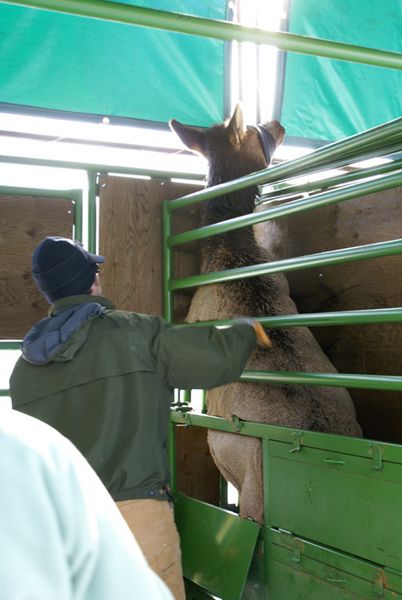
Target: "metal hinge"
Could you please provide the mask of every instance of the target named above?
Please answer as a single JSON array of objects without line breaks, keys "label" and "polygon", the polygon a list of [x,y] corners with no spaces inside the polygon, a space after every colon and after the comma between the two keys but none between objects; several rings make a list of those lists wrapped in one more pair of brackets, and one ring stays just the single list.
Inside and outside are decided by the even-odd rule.
[{"label": "metal hinge", "polygon": [[373,586],[373,591],[375,595],[380,597],[384,596],[384,587],[385,589],[384,582],[384,574],[382,571],[378,571],[375,578]]},{"label": "metal hinge", "polygon": [[383,451],[383,447],[379,444],[375,443],[371,443],[369,447],[369,455],[371,456],[372,460],[372,468],[375,470],[379,470],[383,468],[383,463],[382,459]]},{"label": "metal hinge", "polygon": [[292,532],[279,528],[278,530],[286,539],[285,545],[289,547],[290,546],[293,552],[293,556],[291,557],[291,561],[297,563],[301,562],[302,552],[302,541],[296,538],[294,538]]}]

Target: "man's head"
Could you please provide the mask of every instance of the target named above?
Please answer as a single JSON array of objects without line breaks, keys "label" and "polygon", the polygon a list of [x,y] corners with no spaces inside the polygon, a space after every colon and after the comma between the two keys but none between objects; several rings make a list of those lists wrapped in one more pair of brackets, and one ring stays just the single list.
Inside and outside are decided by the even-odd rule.
[{"label": "man's head", "polygon": [[85,250],[80,243],[67,238],[53,236],[55,237],[47,237],[38,244],[33,253],[32,260],[32,270],[34,279],[38,287],[50,303],[66,296],[89,293],[91,288],[95,281],[97,270],[97,265],[106,261],[103,256],[92,254]]}]

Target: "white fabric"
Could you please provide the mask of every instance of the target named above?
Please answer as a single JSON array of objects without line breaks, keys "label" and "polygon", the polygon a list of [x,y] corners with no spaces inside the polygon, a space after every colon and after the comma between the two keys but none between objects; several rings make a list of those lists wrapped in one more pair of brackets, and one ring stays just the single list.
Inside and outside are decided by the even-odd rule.
[{"label": "white fabric", "polygon": [[172,600],[172,596],[165,586],[148,566],[132,534],[108,493],[90,466],[70,442],[46,424],[10,409],[2,409],[0,413],[0,597],[5,600]]}]

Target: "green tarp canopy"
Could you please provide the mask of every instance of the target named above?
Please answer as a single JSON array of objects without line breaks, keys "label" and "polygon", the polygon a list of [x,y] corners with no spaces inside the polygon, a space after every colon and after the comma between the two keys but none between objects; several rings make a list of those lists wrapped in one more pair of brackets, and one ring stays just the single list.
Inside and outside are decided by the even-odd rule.
[{"label": "green tarp canopy", "polygon": [[[292,53],[288,53],[286,58],[283,102],[278,114],[286,129],[288,142],[291,137],[295,143],[309,140],[320,145],[329,141],[335,141],[401,116],[402,112],[402,71]],[[390,51],[402,52],[402,0],[291,0],[289,16],[289,32],[319,38]]]},{"label": "green tarp canopy", "polygon": [[[225,44],[221,41],[179,34],[143,27],[126,25],[8,4],[0,2],[0,102],[11,111],[23,107],[61,111],[78,114],[126,118],[165,123],[173,117],[191,124],[208,125],[224,119],[225,88],[224,84]],[[162,0],[136,1],[122,0],[126,4],[214,19],[226,20],[226,0]]]},{"label": "green tarp canopy", "polygon": [[[7,110],[59,111],[73,115],[104,116],[165,124],[173,117],[190,124],[205,126],[222,121],[227,114],[228,71],[225,67],[227,46],[222,41],[29,8],[0,2],[0,109]],[[292,53],[287,53],[282,74],[282,95],[276,111],[287,130],[287,142],[322,144],[348,136],[400,116],[402,100],[402,71]],[[285,0],[290,3],[289,32],[391,51],[402,51],[402,0]],[[125,0],[126,4],[220,20],[227,20],[229,2],[225,0]]]}]

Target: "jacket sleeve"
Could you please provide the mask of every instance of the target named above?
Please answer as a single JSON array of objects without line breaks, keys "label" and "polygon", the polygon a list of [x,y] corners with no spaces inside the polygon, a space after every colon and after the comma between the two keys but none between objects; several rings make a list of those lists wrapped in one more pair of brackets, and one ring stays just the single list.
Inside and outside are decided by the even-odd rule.
[{"label": "jacket sleeve", "polygon": [[213,326],[199,326],[191,325],[180,327],[169,327],[163,328],[154,340],[154,351],[158,371],[170,387],[179,387],[184,389],[197,388],[208,389],[237,380],[240,376],[250,355],[256,346],[256,335],[252,324],[242,322],[234,324],[229,327],[219,329]]}]

